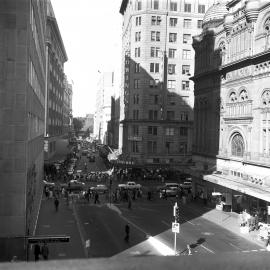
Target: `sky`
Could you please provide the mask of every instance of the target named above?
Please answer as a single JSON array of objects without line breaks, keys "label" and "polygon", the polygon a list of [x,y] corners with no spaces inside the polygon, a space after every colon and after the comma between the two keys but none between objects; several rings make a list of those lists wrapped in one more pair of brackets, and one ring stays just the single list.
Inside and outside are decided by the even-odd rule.
[{"label": "sky", "polygon": [[51,0],[54,11],[68,57],[68,61],[64,65],[65,74],[67,75],[69,82],[73,82],[73,117],[84,117],[86,114],[95,112],[95,105],[97,84],[102,72],[109,71],[116,71],[116,76],[120,76],[121,60],[121,38],[122,16],[119,12],[122,0],[107,0],[103,1],[99,0]]}]

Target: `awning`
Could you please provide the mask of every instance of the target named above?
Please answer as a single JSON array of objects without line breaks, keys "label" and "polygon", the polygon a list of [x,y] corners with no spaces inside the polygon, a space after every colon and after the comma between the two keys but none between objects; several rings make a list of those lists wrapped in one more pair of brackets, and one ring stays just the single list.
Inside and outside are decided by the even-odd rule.
[{"label": "awning", "polygon": [[252,184],[246,183],[243,181],[239,181],[239,180],[224,176],[225,175],[206,175],[202,177],[204,178],[203,179],[212,183],[217,184],[236,191],[258,198],[265,201],[270,202],[270,188],[265,187],[258,187],[254,185],[254,187]]}]

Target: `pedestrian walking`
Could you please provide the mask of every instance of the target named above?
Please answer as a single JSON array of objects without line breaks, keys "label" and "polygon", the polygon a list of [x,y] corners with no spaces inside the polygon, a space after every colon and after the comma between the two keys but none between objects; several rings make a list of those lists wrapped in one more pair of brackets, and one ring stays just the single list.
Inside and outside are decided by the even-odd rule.
[{"label": "pedestrian walking", "polygon": [[126,224],[125,227],[125,238],[124,238],[126,242],[129,242],[130,230],[129,224]]},{"label": "pedestrian walking", "polygon": [[98,192],[96,192],[94,198],[94,204],[99,203],[99,196]]},{"label": "pedestrian walking", "polygon": [[56,197],[54,201],[55,209],[56,212],[58,212],[59,202],[58,198]]},{"label": "pedestrian walking", "polygon": [[46,243],[44,243],[41,249],[41,253],[44,260],[48,260],[49,251],[48,247]]},{"label": "pedestrian walking", "polygon": [[34,249],[34,255],[35,261],[39,261],[40,252],[41,252],[39,244],[35,244]]}]

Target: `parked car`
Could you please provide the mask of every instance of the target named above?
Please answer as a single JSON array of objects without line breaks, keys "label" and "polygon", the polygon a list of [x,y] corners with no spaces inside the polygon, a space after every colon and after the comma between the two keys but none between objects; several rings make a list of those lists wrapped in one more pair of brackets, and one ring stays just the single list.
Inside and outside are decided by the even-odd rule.
[{"label": "parked car", "polygon": [[44,186],[49,187],[54,187],[55,185],[55,183],[53,182],[49,182],[45,180],[43,180]]},{"label": "parked car", "polygon": [[67,189],[72,190],[83,190],[85,187],[85,183],[82,182],[74,179],[72,180],[70,180],[67,185]]},{"label": "parked car", "polygon": [[184,181],[186,182],[180,184],[180,187],[184,189],[191,189],[192,187],[192,182],[188,181]]},{"label": "parked car", "polygon": [[168,197],[176,196],[179,191],[180,185],[177,183],[165,183],[165,184],[160,190],[160,197],[162,197],[166,195]]}]

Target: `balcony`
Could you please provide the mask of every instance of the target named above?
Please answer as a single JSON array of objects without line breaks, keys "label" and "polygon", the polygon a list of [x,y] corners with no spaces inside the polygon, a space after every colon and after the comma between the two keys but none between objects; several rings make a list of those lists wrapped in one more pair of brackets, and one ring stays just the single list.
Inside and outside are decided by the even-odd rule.
[{"label": "balcony", "polygon": [[244,101],[246,102],[241,102],[227,103],[226,105],[226,109],[224,118],[225,120],[228,119],[248,119],[252,118],[252,101]]}]

